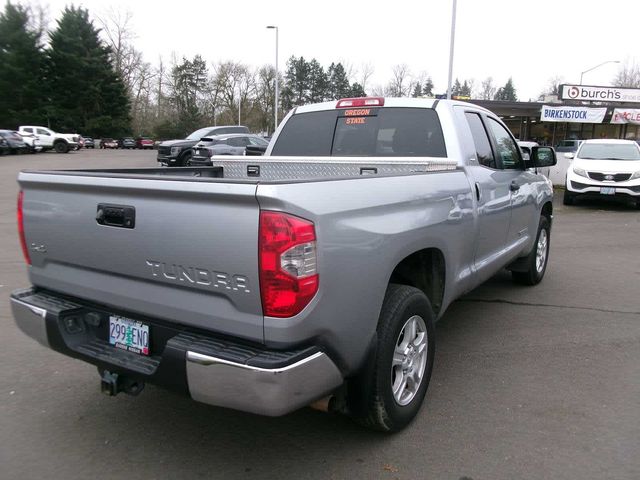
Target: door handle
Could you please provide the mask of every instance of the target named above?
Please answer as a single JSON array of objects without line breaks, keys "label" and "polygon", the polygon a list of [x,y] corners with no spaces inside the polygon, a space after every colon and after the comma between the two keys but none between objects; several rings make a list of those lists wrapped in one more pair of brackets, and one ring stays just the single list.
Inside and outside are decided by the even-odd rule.
[{"label": "door handle", "polygon": [[510,187],[510,191],[515,192],[517,192],[520,188],[520,186],[515,180],[511,182]]},{"label": "door handle", "polygon": [[480,185],[477,181],[475,184],[475,188],[476,196],[478,203],[481,199],[481,192]]},{"label": "door handle", "polygon": [[131,229],[135,228],[135,208],[131,206],[114,205],[104,204],[98,204],[96,218],[97,223],[104,226],[117,227]]}]

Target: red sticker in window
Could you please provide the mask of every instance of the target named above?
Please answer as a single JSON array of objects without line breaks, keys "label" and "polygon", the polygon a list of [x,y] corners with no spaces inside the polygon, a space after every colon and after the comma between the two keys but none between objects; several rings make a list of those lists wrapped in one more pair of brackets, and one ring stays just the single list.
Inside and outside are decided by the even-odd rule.
[{"label": "red sticker in window", "polygon": [[371,109],[354,109],[352,110],[346,110],[345,112],[345,116],[357,116],[370,115]]},{"label": "red sticker in window", "polygon": [[346,125],[350,125],[365,124],[366,122],[366,118],[364,117],[357,117],[353,118],[349,118],[345,119],[345,123]]}]

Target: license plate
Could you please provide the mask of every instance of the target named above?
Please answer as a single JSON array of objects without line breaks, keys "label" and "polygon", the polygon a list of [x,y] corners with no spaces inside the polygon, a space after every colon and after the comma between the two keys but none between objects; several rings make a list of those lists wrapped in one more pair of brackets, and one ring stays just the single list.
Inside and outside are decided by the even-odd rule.
[{"label": "license plate", "polygon": [[113,315],[109,318],[109,342],[117,348],[144,355],[149,355],[149,326],[134,320]]},{"label": "license plate", "polygon": [[615,188],[613,187],[601,187],[600,192],[601,194],[608,195],[614,195],[615,193]]}]

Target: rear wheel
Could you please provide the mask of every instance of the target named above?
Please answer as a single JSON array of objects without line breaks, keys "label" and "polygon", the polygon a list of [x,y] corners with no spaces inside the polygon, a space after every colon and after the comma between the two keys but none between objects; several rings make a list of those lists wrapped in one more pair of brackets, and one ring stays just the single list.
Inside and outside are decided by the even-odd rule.
[{"label": "rear wheel", "polygon": [[541,216],[537,233],[535,246],[527,258],[525,263],[527,268],[525,271],[512,271],[512,278],[517,283],[531,286],[540,283],[545,274],[548,261],[548,257],[550,244],[550,223],[546,216]]},{"label": "rear wheel", "polygon": [[349,409],[353,417],[363,425],[376,430],[391,432],[400,430],[412,421],[420,409],[428,386],[433,365],[435,342],[434,316],[428,299],[422,291],[410,286],[390,284],[387,290],[378,323],[376,351],[363,371],[349,386]]}]

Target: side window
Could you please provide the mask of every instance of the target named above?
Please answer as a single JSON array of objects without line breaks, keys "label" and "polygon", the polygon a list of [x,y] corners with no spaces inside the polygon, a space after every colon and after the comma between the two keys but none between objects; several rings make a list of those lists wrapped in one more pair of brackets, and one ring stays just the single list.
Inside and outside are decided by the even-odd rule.
[{"label": "side window", "polygon": [[498,156],[501,162],[502,169],[521,169],[521,159],[519,149],[517,145],[504,127],[492,118],[488,118],[489,126],[495,138]]},{"label": "side window", "polygon": [[37,134],[40,135],[50,136],[49,132],[45,130],[41,129],[37,129]]},{"label": "side window", "polygon": [[235,147],[246,147],[247,144],[248,146],[248,140],[244,137],[233,137],[228,139],[227,144],[232,146]]},{"label": "side window", "polygon": [[28,133],[33,133],[33,128],[23,128],[24,131]]},{"label": "side window", "polygon": [[480,164],[489,168],[495,169],[497,168],[495,159],[488,136],[479,114],[470,112],[464,112],[473,137],[478,161]]}]

